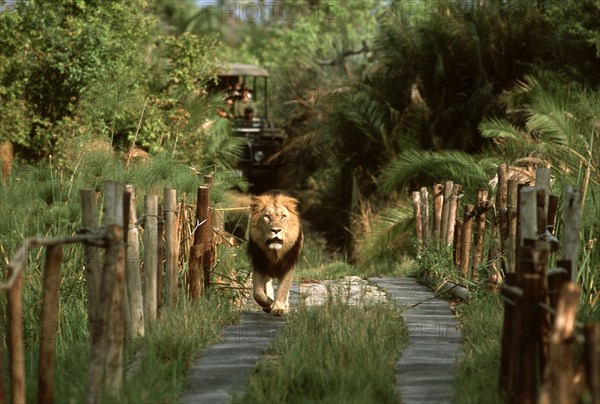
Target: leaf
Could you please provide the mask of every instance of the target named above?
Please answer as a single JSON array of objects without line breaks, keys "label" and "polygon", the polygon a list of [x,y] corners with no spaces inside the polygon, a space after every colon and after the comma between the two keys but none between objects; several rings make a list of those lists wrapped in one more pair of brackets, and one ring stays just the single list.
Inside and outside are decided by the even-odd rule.
[{"label": "leaf", "polygon": [[511,124],[508,120],[501,118],[488,118],[480,123],[479,128],[482,136],[486,138],[499,139],[510,138],[514,139],[523,140],[525,135]]}]

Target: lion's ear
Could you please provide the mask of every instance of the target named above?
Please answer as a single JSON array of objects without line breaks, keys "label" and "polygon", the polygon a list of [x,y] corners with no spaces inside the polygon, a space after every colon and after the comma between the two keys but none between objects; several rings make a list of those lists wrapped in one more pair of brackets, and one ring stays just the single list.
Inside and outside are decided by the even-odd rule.
[{"label": "lion's ear", "polygon": [[256,196],[252,196],[251,199],[250,208],[252,212],[255,212],[257,209],[260,203],[260,198],[259,198]]},{"label": "lion's ear", "polygon": [[298,210],[299,202],[300,201],[295,198],[290,196],[284,196],[285,204],[294,211],[296,212]]}]

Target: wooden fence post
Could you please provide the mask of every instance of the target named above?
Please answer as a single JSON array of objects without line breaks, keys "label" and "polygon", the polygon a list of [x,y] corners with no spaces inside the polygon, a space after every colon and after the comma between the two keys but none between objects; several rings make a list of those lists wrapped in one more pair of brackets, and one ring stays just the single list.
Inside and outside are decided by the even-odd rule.
[{"label": "wooden fence post", "polygon": [[107,321],[108,327],[106,335],[107,339],[105,366],[105,384],[111,393],[118,393],[121,389],[123,380],[124,322],[124,307],[123,303],[125,280],[125,253],[124,236],[126,228],[124,206],[124,184],[110,181],[105,184],[105,226],[114,226],[115,241],[106,249],[104,271],[113,272],[114,286],[107,297],[111,300],[107,303]]},{"label": "wooden fence post", "polygon": [[[538,367],[537,354],[536,350],[539,340],[538,336],[540,327],[539,314],[539,301],[540,293],[544,279],[538,274],[527,273],[522,275],[523,283],[523,301],[519,308],[521,311],[520,319],[523,332],[518,354],[522,356],[521,362],[522,366],[522,379],[518,384],[519,388],[516,393],[517,402],[525,404],[536,402],[537,394]],[[527,254],[533,261],[537,261],[537,250],[531,250],[532,255]]]},{"label": "wooden fence post", "polygon": [[431,234],[429,226],[429,208],[428,210],[429,202],[429,196],[428,191],[426,187],[422,187],[420,191],[420,206],[422,226],[422,231],[423,241],[426,242],[430,241],[431,237]]},{"label": "wooden fence post", "polygon": [[21,272],[16,277],[14,284],[8,291],[8,313],[7,346],[9,353],[9,358],[11,402],[14,404],[26,403],[26,391],[25,368],[22,315],[22,289],[23,277]]},{"label": "wooden fence post", "polygon": [[[539,205],[544,207],[543,216],[545,224],[547,222],[550,193],[551,169],[546,167],[537,167],[536,172],[535,186],[536,188],[544,191],[543,196],[544,199]],[[538,229],[539,233],[542,234],[546,231],[545,225],[543,229]]]},{"label": "wooden fence post", "polygon": [[157,249],[156,253],[157,255],[155,273],[156,271],[156,277],[157,283],[156,288],[157,310],[157,315],[161,312],[163,303],[163,293],[164,252],[165,249],[163,239],[165,223],[164,222],[164,215],[162,214],[160,201],[157,207]]},{"label": "wooden fence post", "polygon": [[[464,207],[463,225],[462,234],[462,244],[460,266],[460,271],[465,279],[469,279],[470,271],[469,272],[470,257],[470,253],[472,238],[472,232],[474,212],[475,206],[469,204]],[[474,270],[471,275],[474,280],[478,279],[478,273]]]},{"label": "wooden fence post", "polygon": [[206,290],[210,287],[211,281],[211,271],[213,263],[214,257],[214,250],[212,242],[213,230],[213,216],[214,210],[212,206],[210,206],[210,199],[209,203],[206,208],[206,224],[203,228],[203,256],[202,264],[203,270],[203,277],[204,281],[203,286]]},{"label": "wooden fence post", "polygon": [[596,323],[587,324],[585,331],[585,344],[584,353],[586,381],[590,392],[593,403],[600,403],[600,323],[596,322]]},{"label": "wooden fence post", "polygon": [[573,378],[574,374],[573,363],[573,335],[575,327],[576,313],[579,303],[580,289],[578,285],[574,283],[569,283],[564,285],[560,292],[560,296],[553,328],[550,338],[549,360],[548,360],[544,376],[544,383],[542,387],[539,402],[543,404],[550,403],[568,403],[575,402],[575,398],[573,392]]},{"label": "wooden fence post", "polygon": [[123,369],[122,365],[123,357],[123,335],[122,331],[124,320],[123,302],[125,269],[125,249],[123,245],[124,237],[124,222],[123,201],[124,187],[119,183],[108,181],[105,184],[104,211],[104,224],[107,234],[107,242],[100,287],[96,337],[92,341],[86,392],[86,403],[91,404],[99,402],[103,385],[115,393],[120,390],[122,383]]},{"label": "wooden fence post", "polygon": [[450,202],[452,197],[453,183],[452,181],[446,181],[444,185],[443,192],[443,204],[442,208],[441,231],[441,242],[444,247],[448,246],[448,228],[449,216]]},{"label": "wooden fence post", "polygon": [[125,199],[129,199],[127,240],[126,263],[126,288],[128,300],[129,312],[129,318],[132,324],[127,324],[127,331],[130,327],[132,334],[142,336],[145,334],[144,321],[144,313],[142,287],[140,272],[139,241],[139,233],[137,227],[136,201],[135,190],[132,185],[127,185],[126,190]]},{"label": "wooden fence post", "polygon": [[442,212],[444,200],[443,197],[443,188],[442,184],[434,184],[433,189],[433,214],[434,218],[433,233],[433,238],[436,243],[440,242],[441,235],[442,217]]},{"label": "wooden fence post", "polygon": [[537,227],[537,193],[534,187],[523,187],[520,191],[520,196],[519,217],[520,237],[519,246],[523,246],[524,240],[527,239],[535,240],[538,234]]},{"label": "wooden fence post", "polygon": [[204,278],[205,274],[204,268],[206,264],[204,261],[207,257],[206,251],[207,247],[207,242],[210,237],[210,230],[208,220],[209,194],[208,186],[199,186],[197,196],[196,219],[196,223],[194,235],[194,242],[190,249],[190,255],[188,267],[188,272],[189,292],[191,300],[196,300],[200,297],[202,289],[207,282]]},{"label": "wooden fence post", "polygon": [[483,259],[484,242],[487,210],[487,204],[488,190],[484,188],[480,188],[477,193],[476,217],[475,224],[473,247],[473,270],[475,274],[478,268],[482,265]]},{"label": "wooden fence post", "polygon": [[[90,341],[93,341],[97,336],[98,327],[97,323],[98,319],[100,284],[101,275],[99,257],[99,248],[84,243],[84,262],[87,296],[88,325]],[[83,189],[80,191],[82,215],[82,228],[89,230],[96,230],[98,227],[97,197],[95,189]]]},{"label": "wooden fence post", "polygon": [[462,192],[462,186],[458,184],[453,184],[451,197],[449,203],[447,230],[447,245],[453,244],[454,238],[454,229],[456,222],[457,213],[459,209],[459,196]]},{"label": "wooden fence post", "polygon": [[559,197],[554,195],[550,195],[549,199],[548,214],[547,222],[548,230],[551,234],[555,234],[556,223],[558,206],[559,201]]},{"label": "wooden fence post", "polygon": [[514,341],[519,339],[513,330],[514,327],[517,333],[521,331],[514,326],[519,322],[516,319],[516,305],[520,297],[512,293],[517,285],[517,273],[507,273],[503,285],[502,283],[501,291],[504,302],[504,312],[502,332],[500,362],[499,388],[501,395],[506,402],[514,402],[515,397],[512,384],[511,370],[516,368],[517,364],[512,362],[519,356],[514,354]]},{"label": "wooden fence post", "polygon": [[413,215],[415,232],[415,236],[419,244],[423,244],[423,237],[422,220],[421,215],[422,217],[421,208],[420,198],[421,194],[417,191],[412,192],[413,210]]},{"label": "wooden fence post", "polygon": [[508,212],[507,208],[508,202],[508,169],[509,165],[506,163],[501,163],[497,169],[497,174],[498,180],[496,198],[496,212],[498,220],[498,224],[500,243],[500,256],[501,268],[506,269],[506,258],[508,235]]},{"label": "wooden fence post", "polygon": [[144,312],[145,328],[148,328],[150,323],[156,320],[157,316],[157,264],[158,214],[158,195],[145,195],[144,238]]},{"label": "wooden fence post", "polygon": [[164,204],[166,251],[166,306],[169,308],[175,308],[177,301],[178,267],[179,242],[177,229],[178,217],[176,189],[164,189]]},{"label": "wooden fence post", "polygon": [[453,241],[452,245],[453,259],[454,266],[458,269],[460,265],[462,259],[463,225],[463,220],[455,220],[454,230],[453,235]]},{"label": "wooden fence post", "polygon": [[60,270],[63,250],[61,245],[49,245],[46,250],[46,258],[44,274],[44,283],[43,300],[40,323],[40,343],[38,389],[38,403],[52,403],[54,390],[56,345],[56,333],[58,325],[58,319],[60,275]]},{"label": "wooden fence post", "polygon": [[507,272],[512,273],[516,271],[517,243],[518,213],[518,181],[514,179],[508,180],[507,210],[508,218],[507,230],[508,232],[508,242],[506,254],[507,254]]},{"label": "wooden fence post", "polygon": [[562,260],[567,260],[571,262],[571,267],[568,268],[572,282],[577,282],[577,267],[579,255],[580,243],[580,239],[581,203],[581,190],[570,187],[567,187],[564,194],[563,221],[565,225],[563,232],[562,247]]}]

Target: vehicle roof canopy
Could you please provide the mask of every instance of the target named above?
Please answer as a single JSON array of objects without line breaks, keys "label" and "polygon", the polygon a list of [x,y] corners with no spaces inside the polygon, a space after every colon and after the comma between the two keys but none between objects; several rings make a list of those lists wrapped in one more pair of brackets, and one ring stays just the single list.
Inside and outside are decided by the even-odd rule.
[{"label": "vehicle roof canopy", "polygon": [[238,63],[227,63],[219,66],[218,76],[224,77],[241,76],[251,76],[268,77],[269,73],[263,68],[254,65]]}]

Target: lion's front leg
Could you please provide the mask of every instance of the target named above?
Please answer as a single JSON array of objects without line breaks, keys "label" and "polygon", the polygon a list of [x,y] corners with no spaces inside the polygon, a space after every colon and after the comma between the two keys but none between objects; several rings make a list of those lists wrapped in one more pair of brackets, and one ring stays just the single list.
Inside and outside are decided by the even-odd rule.
[{"label": "lion's front leg", "polygon": [[279,316],[289,313],[289,292],[291,285],[294,273],[294,267],[278,278],[279,282],[276,295],[275,300],[272,306],[271,314]]},{"label": "lion's front leg", "polygon": [[261,274],[255,271],[253,273],[253,297],[256,302],[262,307],[265,312],[270,312],[273,304],[273,299],[268,295],[269,291],[269,284],[270,286],[270,293],[272,297],[273,291],[271,279],[268,275]]}]

